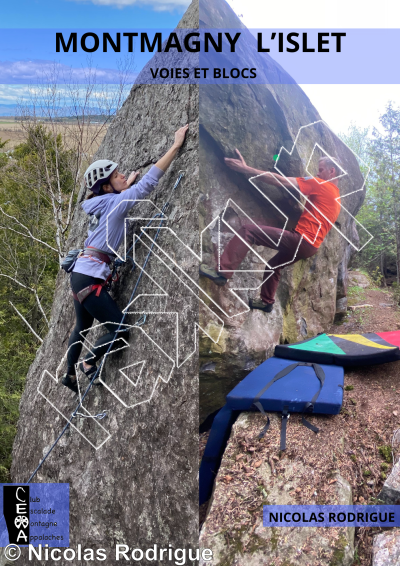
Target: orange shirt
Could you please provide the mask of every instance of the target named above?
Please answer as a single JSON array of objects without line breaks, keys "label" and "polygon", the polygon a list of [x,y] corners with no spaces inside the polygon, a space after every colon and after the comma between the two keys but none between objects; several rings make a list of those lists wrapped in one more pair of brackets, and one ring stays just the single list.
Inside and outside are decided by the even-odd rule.
[{"label": "orange shirt", "polygon": [[316,177],[309,177],[307,178],[296,178],[301,192],[308,198],[309,202],[305,202],[305,208],[296,226],[295,231],[303,235],[305,240],[315,247],[319,248],[327,234],[338,217],[341,209],[340,194],[338,187],[332,181],[324,181]]}]

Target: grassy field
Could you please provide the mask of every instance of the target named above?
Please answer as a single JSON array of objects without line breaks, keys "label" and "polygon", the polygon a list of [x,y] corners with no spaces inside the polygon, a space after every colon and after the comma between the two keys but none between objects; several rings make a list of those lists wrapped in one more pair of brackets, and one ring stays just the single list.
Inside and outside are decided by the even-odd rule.
[{"label": "grassy field", "polygon": [[25,135],[20,124],[11,117],[0,117],[0,138],[4,141],[9,140],[5,148],[7,150],[12,149],[18,144],[23,142],[25,138]]},{"label": "grassy field", "polygon": [[[8,117],[0,117],[0,138],[2,141],[9,140],[4,150],[9,150],[13,148],[24,141],[26,136],[23,126],[12,117],[6,116]],[[75,121],[64,120],[56,125],[57,131],[61,133],[65,139],[65,144],[70,147],[74,145],[74,140],[78,133],[78,127]],[[90,144],[91,148],[90,157],[96,152],[107,130],[107,126],[106,127],[99,123],[90,125],[86,135],[95,141]],[[43,122],[45,126],[47,124]]]}]

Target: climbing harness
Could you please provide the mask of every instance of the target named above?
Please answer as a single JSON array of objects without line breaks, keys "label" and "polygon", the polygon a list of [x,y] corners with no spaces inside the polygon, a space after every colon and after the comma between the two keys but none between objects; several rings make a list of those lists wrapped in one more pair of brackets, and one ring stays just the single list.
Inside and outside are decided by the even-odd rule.
[{"label": "climbing harness", "polygon": [[100,295],[102,287],[104,287],[109,290],[111,282],[119,279],[112,280],[112,274],[107,279],[101,283],[97,284],[92,284],[84,288],[77,293],[72,290],[72,294],[75,300],[79,301],[79,303],[83,303],[83,302],[92,292],[96,291],[96,298]]},{"label": "climbing harness", "polygon": [[[81,303],[93,292],[96,291],[96,297],[100,296],[101,289],[104,287],[109,290],[113,281],[117,281],[119,278],[113,279],[112,273],[106,280],[98,284],[92,284],[82,289],[77,294],[72,290],[73,298]],[[116,255],[93,247],[89,247],[82,250],[75,256],[75,260],[72,265],[66,271],[70,273],[79,257],[94,257],[99,259],[108,265],[112,262]],[[78,250],[71,250],[68,254],[66,260],[74,252]]]},{"label": "climbing harness", "polygon": [[[105,359],[112,349],[115,341],[118,337],[118,333],[124,323],[127,312],[124,312],[123,317],[118,327],[105,355],[104,355],[98,368],[81,398],[79,403],[59,435],[34,471],[25,483],[30,483],[51,453],[57,444],[68,429],[73,420],[78,414],[78,412],[91,388],[98,376],[103,366]],[[140,283],[141,279],[161,230],[164,220],[165,222],[164,214],[170,205],[170,199],[186,173],[180,170],[176,181],[167,200],[161,210],[161,212],[154,215],[145,228],[150,226],[155,219],[160,218],[159,226],[144,262],[128,303],[130,305]],[[140,326],[144,324],[146,320],[146,315],[142,315],[134,326]],[[132,272],[136,266],[134,260],[129,255],[135,244],[133,244],[129,249],[126,255],[133,263]],[[136,238],[136,242],[141,239],[143,233]]]},{"label": "climbing harness", "polygon": [[63,269],[68,273],[72,272],[78,258],[81,257],[95,257],[108,264],[112,262],[116,256],[110,252],[102,250],[90,246],[83,249],[75,249],[69,250],[68,254],[63,260],[60,265],[62,269]]},{"label": "climbing harness", "polygon": [[116,254],[96,248],[90,246],[86,248],[84,248],[83,253],[78,257],[95,257],[108,264],[108,265],[115,259],[116,255]]}]

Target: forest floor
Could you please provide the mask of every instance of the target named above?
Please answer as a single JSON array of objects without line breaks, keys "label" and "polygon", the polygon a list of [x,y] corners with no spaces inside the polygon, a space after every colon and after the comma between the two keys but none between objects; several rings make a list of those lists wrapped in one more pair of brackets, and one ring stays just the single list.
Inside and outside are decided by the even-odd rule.
[{"label": "forest floor", "polygon": [[[392,468],[393,462],[400,455],[399,447],[393,434],[400,429],[400,361],[391,363],[350,368],[345,371],[345,393],[343,407],[339,417],[343,420],[350,446],[349,453],[352,463],[343,474],[352,487],[353,493],[353,502],[359,504],[373,504]],[[349,306],[362,305],[372,305],[350,311],[341,325],[334,324],[327,332],[334,334],[346,334],[393,331],[400,329],[400,310],[390,289],[378,288],[359,272],[351,272],[348,292]],[[358,528],[356,532],[356,559],[354,563],[363,566],[370,566],[372,562],[372,540],[374,535],[383,530],[376,528]],[[360,286],[361,281],[369,283],[368,287]],[[391,449],[393,440],[394,455]]]},{"label": "forest floor", "polygon": [[[327,481],[335,468],[351,484],[354,504],[374,504],[393,465],[400,453],[399,447],[393,441],[395,432],[400,429],[400,361],[380,365],[353,367],[345,370],[345,388],[343,406],[339,416],[316,417],[322,433],[316,436],[300,425],[300,415],[292,415],[292,438],[284,455],[280,454],[280,466],[287,459],[302,462],[315,460],[315,472],[312,490],[318,493],[318,504],[325,504],[331,501],[332,482]],[[348,334],[391,331],[400,329],[400,310],[390,289],[377,288],[362,272],[351,272],[348,293],[349,307],[368,305],[348,311],[341,323],[332,325],[326,332],[333,334]],[[356,528],[354,566],[371,566],[373,536],[384,530],[379,528]],[[279,453],[278,439],[266,440],[255,456],[259,462],[263,457],[268,460],[271,454]],[[307,504],[311,503],[307,478],[304,478],[304,485],[294,493],[294,504]],[[262,498],[260,498],[259,507],[254,514],[254,500],[251,511],[252,521],[259,521],[262,511]],[[206,444],[208,432],[200,436],[200,458]],[[200,522],[204,520],[208,508],[206,503],[200,511]],[[228,509],[224,508],[224,515],[232,517]],[[218,489],[223,489],[224,482],[219,482]],[[251,460],[247,460],[247,467],[251,470]],[[211,520],[217,519],[219,513],[215,513]],[[257,468],[253,472],[256,479]],[[226,489],[231,489],[228,483]]]}]

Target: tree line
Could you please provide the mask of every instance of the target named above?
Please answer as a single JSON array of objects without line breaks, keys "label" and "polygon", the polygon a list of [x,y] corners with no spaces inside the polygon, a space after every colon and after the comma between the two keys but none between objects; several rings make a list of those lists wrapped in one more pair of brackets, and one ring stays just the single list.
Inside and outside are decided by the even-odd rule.
[{"label": "tree line", "polygon": [[[121,105],[126,95],[124,80],[116,89],[99,88],[93,77],[88,77],[88,83],[83,87],[67,81],[62,85],[46,83],[32,90],[31,99],[18,110],[19,121],[26,141],[9,150],[7,140],[0,140],[0,482],[10,482],[11,451],[17,423],[19,403],[29,368],[35,357],[38,348],[48,333],[56,279],[61,258],[66,257],[69,232],[84,172],[96,152],[110,122]],[[96,103],[96,116],[91,112]]]},{"label": "tree line", "polygon": [[354,264],[365,269],[374,276],[376,282],[384,286],[394,283],[398,286],[400,282],[400,111],[393,103],[389,102],[384,112],[380,117],[380,128],[360,128],[354,125],[349,128],[348,132],[339,136],[354,152],[364,163],[360,162],[360,168],[366,180],[365,186],[366,194],[365,200],[357,216],[357,219],[374,237],[361,252],[354,257]]}]

